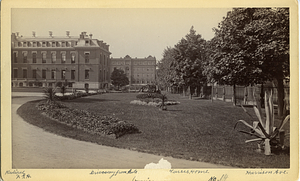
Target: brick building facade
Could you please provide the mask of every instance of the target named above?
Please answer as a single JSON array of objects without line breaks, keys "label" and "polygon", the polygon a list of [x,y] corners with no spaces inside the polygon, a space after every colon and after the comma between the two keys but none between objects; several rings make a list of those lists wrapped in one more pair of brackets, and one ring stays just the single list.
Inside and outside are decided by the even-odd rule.
[{"label": "brick building facade", "polygon": [[110,63],[110,71],[112,72],[115,68],[124,70],[125,73],[129,79],[129,84],[132,85],[149,84],[154,83],[155,79],[156,67],[156,59],[155,57],[149,56],[146,58],[132,58],[128,55],[127,55],[123,58],[111,58]]},{"label": "brick building facade", "polygon": [[109,85],[110,79],[109,59],[110,54],[108,45],[102,41],[92,38],[92,34],[88,35],[84,31],[77,37],[71,37],[69,32],[63,37],[53,36],[51,31],[48,37],[37,37],[33,31],[33,37],[27,37],[19,36],[18,33],[12,33],[12,50],[11,54],[12,60],[12,86],[44,86],[55,86],[64,82],[68,83],[69,87],[78,88],[83,88],[88,87],[94,89],[102,88]]}]

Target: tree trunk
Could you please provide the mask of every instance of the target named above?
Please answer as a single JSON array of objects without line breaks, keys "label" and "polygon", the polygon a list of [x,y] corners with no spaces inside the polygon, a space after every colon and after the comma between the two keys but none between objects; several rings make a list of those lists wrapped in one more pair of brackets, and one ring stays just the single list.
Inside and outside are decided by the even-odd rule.
[{"label": "tree trunk", "polygon": [[190,94],[189,99],[192,99],[193,94],[194,90],[193,92],[193,87],[191,86],[189,86],[189,88],[190,92],[189,90]]},{"label": "tree trunk", "polygon": [[201,90],[201,86],[199,84],[197,87],[197,97],[201,96],[200,95]]},{"label": "tree trunk", "polygon": [[211,101],[213,102],[214,91],[214,87],[212,83],[212,85],[211,88],[212,86],[211,93]]},{"label": "tree trunk", "polygon": [[283,116],[284,100],[284,90],[283,79],[277,78],[279,79],[275,79],[277,80],[277,85],[278,101],[278,115],[279,117]]},{"label": "tree trunk", "polygon": [[185,86],[182,86],[183,92],[183,97],[187,96],[186,95],[186,90]]},{"label": "tree trunk", "polygon": [[233,105],[236,106],[236,86],[234,83],[233,88]]}]

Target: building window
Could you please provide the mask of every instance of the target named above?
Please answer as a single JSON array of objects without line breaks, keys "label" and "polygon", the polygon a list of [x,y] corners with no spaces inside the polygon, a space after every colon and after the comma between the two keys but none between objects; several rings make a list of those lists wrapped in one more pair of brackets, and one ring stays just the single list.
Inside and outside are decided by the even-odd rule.
[{"label": "building window", "polygon": [[71,82],[69,82],[68,85],[68,87],[71,87],[69,88],[73,87],[73,83]]},{"label": "building window", "polygon": [[36,53],[33,53],[32,55],[33,63],[36,63]]},{"label": "building window", "polygon": [[56,43],[57,42],[52,42],[52,47],[55,47]]},{"label": "building window", "polygon": [[24,52],[23,55],[23,63],[27,63],[27,52]]},{"label": "building window", "polygon": [[75,53],[72,53],[71,56],[71,63],[75,63]]},{"label": "building window", "polygon": [[86,46],[88,46],[90,42],[88,41],[90,40],[86,40],[85,43]]},{"label": "building window", "polygon": [[85,63],[89,63],[89,53],[85,53]]},{"label": "building window", "polygon": [[65,63],[66,61],[66,54],[64,53],[61,54],[62,58],[62,63]]},{"label": "building window", "polygon": [[75,70],[71,70],[71,79],[74,80],[75,78]]},{"label": "building window", "polygon": [[62,70],[61,73],[61,79],[64,80],[65,78],[65,70]]},{"label": "building window", "polygon": [[36,79],[37,77],[37,70],[35,69],[33,70],[32,71],[32,78]]},{"label": "building window", "polygon": [[33,47],[37,47],[37,42],[33,42]]},{"label": "building window", "polygon": [[85,79],[89,79],[89,70],[85,70]]},{"label": "building window", "polygon": [[54,63],[56,62],[56,53],[51,53],[51,62]]},{"label": "building window", "polygon": [[18,69],[14,69],[13,76],[14,78],[18,78]]},{"label": "building window", "polygon": [[42,47],[46,47],[46,42],[42,42]]},{"label": "building window", "polygon": [[42,63],[46,63],[46,53],[44,51],[42,54]]},{"label": "building window", "polygon": [[23,47],[27,47],[27,43],[25,42],[23,42]]},{"label": "building window", "polygon": [[27,69],[23,69],[23,78],[27,78]]},{"label": "building window", "polygon": [[56,79],[56,71],[57,70],[53,69],[51,71],[51,79]]},{"label": "building window", "polygon": [[42,78],[45,79],[46,79],[46,70],[44,68],[42,71]]},{"label": "building window", "polygon": [[62,47],[65,47],[66,46],[66,42],[62,42]]},{"label": "building window", "polygon": [[13,55],[13,59],[14,63],[17,63],[17,52],[14,52]]}]

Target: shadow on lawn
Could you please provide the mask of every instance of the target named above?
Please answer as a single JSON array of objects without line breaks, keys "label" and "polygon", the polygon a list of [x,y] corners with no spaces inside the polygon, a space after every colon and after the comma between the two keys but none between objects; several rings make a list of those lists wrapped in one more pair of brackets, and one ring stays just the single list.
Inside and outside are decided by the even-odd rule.
[{"label": "shadow on lawn", "polygon": [[79,99],[67,100],[64,102],[71,102],[82,103],[86,103],[99,102],[103,102],[114,101],[116,102],[121,100],[106,99],[102,99],[90,98],[77,98]]}]

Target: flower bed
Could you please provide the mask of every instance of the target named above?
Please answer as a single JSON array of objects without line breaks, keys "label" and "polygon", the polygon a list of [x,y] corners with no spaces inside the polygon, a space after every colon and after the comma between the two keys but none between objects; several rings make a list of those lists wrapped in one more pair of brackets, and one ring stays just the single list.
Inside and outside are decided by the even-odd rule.
[{"label": "flower bed", "polygon": [[54,102],[53,101],[49,102],[44,101],[37,104],[37,108],[42,111],[42,115],[43,114],[50,118],[72,127],[78,128],[90,133],[94,134],[103,135],[113,135],[117,138],[123,135],[127,134],[140,133],[140,132],[136,126],[130,123],[123,121],[119,120],[119,119],[112,116],[104,116],[96,115],[85,110],[71,109],[60,103]]},{"label": "flower bed", "polygon": [[56,100],[61,100],[59,101],[65,100],[69,100],[78,98],[92,95],[96,95],[98,93],[95,91],[90,91],[87,93],[84,91],[77,91],[74,93],[65,93],[64,95],[61,93],[56,93],[54,97],[55,97]]},{"label": "flower bed", "polygon": [[[157,107],[161,106],[162,102],[160,101],[158,102],[157,100],[159,99],[154,99],[154,101],[153,102],[149,101],[135,100],[131,101],[130,104],[142,105],[153,106]],[[175,101],[168,100],[170,101],[165,101],[164,104],[167,105],[176,105],[180,103],[181,102]]]}]

